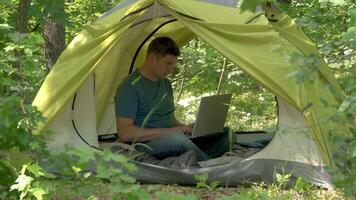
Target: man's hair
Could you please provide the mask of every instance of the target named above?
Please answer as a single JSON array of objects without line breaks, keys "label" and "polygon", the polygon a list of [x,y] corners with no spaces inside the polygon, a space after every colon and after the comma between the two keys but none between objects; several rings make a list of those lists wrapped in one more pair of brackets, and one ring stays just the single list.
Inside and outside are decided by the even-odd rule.
[{"label": "man's hair", "polygon": [[173,39],[172,39],[168,37],[158,37],[151,41],[151,42],[148,47],[147,51],[147,55],[149,55],[151,53],[160,54],[158,55],[164,56],[168,54],[175,55],[173,56],[178,56],[180,55],[180,51],[178,46]]}]

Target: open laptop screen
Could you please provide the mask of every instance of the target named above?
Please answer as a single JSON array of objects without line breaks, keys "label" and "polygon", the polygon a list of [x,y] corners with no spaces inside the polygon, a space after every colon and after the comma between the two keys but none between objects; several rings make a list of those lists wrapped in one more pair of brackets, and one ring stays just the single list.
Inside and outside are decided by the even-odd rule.
[{"label": "open laptop screen", "polygon": [[224,131],[223,130],[224,126],[231,99],[232,94],[224,94],[222,95],[217,95],[205,97],[202,97],[200,103],[196,119],[191,137],[200,137]]}]

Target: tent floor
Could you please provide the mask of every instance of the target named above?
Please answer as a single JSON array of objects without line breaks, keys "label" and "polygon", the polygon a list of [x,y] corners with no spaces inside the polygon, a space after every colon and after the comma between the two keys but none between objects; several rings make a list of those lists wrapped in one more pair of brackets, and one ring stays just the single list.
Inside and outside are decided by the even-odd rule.
[{"label": "tent floor", "polygon": [[[252,142],[258,140],[266,139],[270,139],[273,137],[273,133],[268,133],[264,131],[252,131],[248,132],[235,132],[235,133],[237,136],[237,141],[235,142]],[[118,138],[116,133],[112,133],[114,134],[103,135],[99,135],[98,138],[99,143],[103,142],[105,143],[116,142]]]},{"label": "tent floor", "polygon": [[235,142],[252,142],[258,140],[271,139],[273,137],[274,133],[269,133],[262,131],[255,131],[251,132],[235,132],[237,137],[237,141]]},{"label": "tent floor", "polygon": [[[264,148],[269,142],[273,136],[273,133],[259,132],[247,132],[241,133],[236,133],[237,139],[233,147],[231,152],[227,152],[227,154],[218,158],[211,159],[207,161],[201,162],[199,168],[209,166],[229,163],[233,157],[237,159],[242,160],[258,152]],[[162,166],[170,168],[174,168],[185,169],[193,167],[195,168],[198,167],[196,160],[191,158],[196,156],[189,151],[177,157],[169,157],[162,160],[159,160],[151,156],[145,155],[139,159],[135,159],[136,161],[145,163],[150,164]],[[100,147],[106,149],[110,149],[114,152],[124,154],[130,152],[134,152],[139,154],[143,154],[136,151],[132,145],[121,143],[117,141],[110,141],[100,142]],[[177,161],[180,160],[180,162]]]}]

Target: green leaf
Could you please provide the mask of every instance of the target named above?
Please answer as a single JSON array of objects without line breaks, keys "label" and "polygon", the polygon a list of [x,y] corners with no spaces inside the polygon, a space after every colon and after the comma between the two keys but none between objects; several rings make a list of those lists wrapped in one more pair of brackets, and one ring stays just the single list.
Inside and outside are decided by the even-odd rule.
[{"label": "green leaf", "polygon": [[353,140],[348,146],[348,150],[350,154],[353,159],[356,159],[356,140]]},{"label": "green leaf", "polygon": [[78,173],[82,171],[82,168],[80,167],[74,166],[70,167],[72,168],[74,172]]},{"label": "green leaf", "polygon": [[123,155],[119,154],[115,154],[113,153],[109,150],[105,149],[102,156],[105,161],[113,161],[118,163],[122,165],[126,169],[131,172],[137,171],[137,167],[132,163],[130,163],[127,157]]},{"label": "green leaf", "polygon": [[206,182],[208,178],[208,173],[204,173],[202,174],[198,174],[194,176],[195,179],[200,182]]},{"label": "green leaf", "polygon": [[14,185],[11,186],[10,190],[19,190],[17,191],[21,192],[20,199],[22,200],[27,194],[31,185],[31,183],[34,179],[33,178],[26,175],[25,174],[26,170],[28,166],[29,165],[24,165],[21,171],[21,173],[16,180]]},{"label": "green leaf", "polygon": [[345,5],[346,3],[346,1],[344,0],[319,0],[320,3],[325,3],[329,2],[335,5]]},{"label": "green leaf", "polygon": [[87,172],[85,173],[84,173],[83,177],[86,178],[90,177],[92,174],[92,172]]},{"label": "green leaf", "polygon": [[342,38],[347,41],[350,40],[355,40],[356,36],[356,26],[355,26],[348,28],[347,32],[341,34]]},{"label": "green leaf", "polygon": [[7,46],[4,48],[5,52],[7,52],[12,51],[16,49],[16,47],[14,46]]},{"label": "green leaf", "polygon": [[[7,24],[0,24],[0,29],[5,30],[9,30],[13,29],[13,27]],[[0,2],[1,4],[1,0]]]},{"label": "green leaf", "polygon": [[245,12],[246,10],[254,12],[256,11],[256,6],[261,5],[261,0],[244,0],[241,5],[240,7],[241,11],[241,12]]},{"label": "green leaf", "polygon": [[90,161],[94,161],[95,159],[94,152],[90,150],[84,149],[69,149],[68,152],[68,154],[75,156],[78,156],[80,158],[80,162],[86,163]]},{"label": "green leaf", "polygon": [[44,174],[41,167],[36,163],[28,166],[28,170],[32,173],[37,177],[44,176]]},{"label": "green leaf", "polygon": [[214,181],[209,184],[209,185],[211,189],[216,189],[220,184],[220,182],[218,181]]},{"label": "green leaf", "polygon": [[33,193],[31,194],[35,196],[37,200],[43,200],[43,196],[47,194],[47,192],[42,188],[37,187],[30,190],[32,191],[29,192]]},{"label": "green leaf", "polygon": [[303,177],[298,177],[298,178],[295,184],[294,188],[297,192],[301,192],[307,190],[310,186],[310,184],[309,183],[305,181]]},{"label": "green leaf", "polygon": [[140,188],[142,187],[138,187],[138,188],[135,192],[134,190],[131,194],[135,197],[134,198],[130,198],[130,195],[128,195],[128,199],[140,199],[147,200],[152,199],[150,194],[142,189]]},{"label": "green leaf", "polygon": [[56,178],[56,176],[52,174],[45,171],[43,171],[42,167],[41,167],[36,163],[34,164],[33,164],[29,166],[28,165],[28,170],[32,173],[37,177],[43,177],[52,178]]},{"label": "green leaf", "polygon": [[120,176],[119,174],[118,178],[121,182],[130,183],[132,184],[136,182],[136,179],[130,176],[123,173],[119,170],[116,171],[120,172]]},{"label": "green leaf", "polygon": [[97,175],[97,177],[102,178],[108,178],[113,174],[109,171],[111,170],[106,169],[108,168],[103,165],[98,165],[96,169]]},{"label": "green leaf", "polygon": [[349,10],[350,18],[350,27],[355,26],[356,26],[356,8],[352,8],[354,9]]},{"label": "green leaf", "polygon": [[344,112],[349,109],[350,105],[351,107],[351,102],[347,101],[346,101],[342,102],[342,103],[339,108],[339,111]]},{"label": "green leaf", "polygon": [[13,168],[8,160],[2,158],[2,160],[0,160],[0,185],[5,186],[10,186],[10,184],[12,184],[16,177],[14,172]]}]

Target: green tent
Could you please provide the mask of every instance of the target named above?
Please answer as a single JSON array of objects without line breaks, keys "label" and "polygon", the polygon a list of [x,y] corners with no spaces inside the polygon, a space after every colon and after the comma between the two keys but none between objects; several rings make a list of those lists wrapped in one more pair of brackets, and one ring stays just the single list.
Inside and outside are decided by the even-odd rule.
[{"label": "green tent", "polygon": [[335,126],[333,122],[321,120],[338,110],[322,103],[321,99],[331,105],[339,105],[339,100],[335,99],[333,93],[340,93],[340,88],[324,61],[320,63],[315,81],[296,85],[296,80],[289,75],[296,70],[287,57],[296,53],[305,56],[318,53],[317,48],[287,15],[269,7],[263,8],[257,7],[255,12],[240,12],[235,0],[178,0],[131,0],[123,3],[110,10],[93,22],[88,23],[64,51],[46,78],[33,103],[48,118],[48,124],[42,124],[42,128],[50,128],[53,132],[48,140],[48,146],[51,151],[63,150],[65,144],[83,148],[100,149],[98,135],[116,133],[113,97],[122,79],[143,63],[147,46],[152,39],[159,36],[168,36],[173,38],[181,47],[198,36],[275,95],[278,103],[278,124],[272,140],[264,149],[243,160],[232,160],[227,164],[217,166],[188,170],[175,170],[137,162],[140,171],[134,175],[140,180],[155,182],[190,184],[194,182],[193,174],[209,172],[209,180],[231,185],[241,183],[247,180],[262,180],[273,183],[273,174],[280,169],[297,177],[301,176],[313,183],[326,186],[330,185],[329,177],[323,167],[332,164],[330,149],[330,132]]}]

